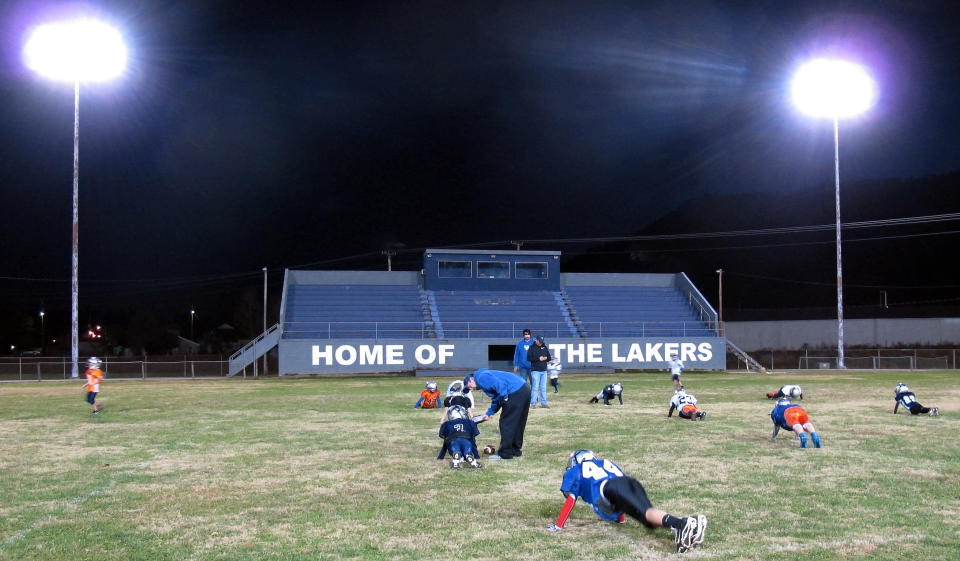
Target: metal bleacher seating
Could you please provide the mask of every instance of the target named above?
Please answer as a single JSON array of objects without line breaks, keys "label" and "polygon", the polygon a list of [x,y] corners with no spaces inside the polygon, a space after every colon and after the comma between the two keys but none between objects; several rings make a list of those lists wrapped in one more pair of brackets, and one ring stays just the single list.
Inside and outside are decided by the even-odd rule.
[{"label": "metal bleacher seating", "polygon": [[290,284],[287,295],[286,312],[283,325],[284,337],[302,339],[346,339],[423,338],[428,325],[424,320],[420,291],[416,285],[330,285]]},{"label": "metal bleacher seating", "polygon": [[565,293],[571,307],[575,312],[575,318],[583,337],[657,337],[712,336],[714,333],[692,308],[681,291],[675,287],[653,286],[566,286]]},{"label": "metal bleacher seating", "polygon": [[558,337],[575,337],[579,336],[566,308],[560,299],[560,293],[545,291],[430,291],[436,308],[438,326],[447,338],[519,338],[524,328],[530,328],[536,334],[541,334],[547,338]]}]

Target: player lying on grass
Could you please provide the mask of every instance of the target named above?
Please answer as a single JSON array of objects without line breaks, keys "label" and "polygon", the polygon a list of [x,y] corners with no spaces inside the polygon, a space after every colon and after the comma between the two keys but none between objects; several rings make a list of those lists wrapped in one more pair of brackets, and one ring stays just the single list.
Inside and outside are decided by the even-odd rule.
[{"label": "player lying on grass", "polygon": [[766,396],[770,399],[777,399],[785,397],[791,399],[803,399],[801,386],[797,385],[783,385],[778,391],[767,393]]},{"label": "player lying on grass", "polygon": [[672,417],[673,412],[677,409],[679,417],[691,420],[704,420],[706,416],[706,412],[699,410],[697,406],[697,400],[695,396],[686,392],[682,386],[676,390],[670,401],[670,406],[667,417]]},{"label": "player lying on grass", "polygon": [[476,424],[469,418],[466,408],[455,404],[448,410],[448,420],[441,425],[438,436],[444,439],[444,443],[437,458],[442,460],[447,452],[451,453],[452,458],[450,467],[454,469],[459,468],[464,461],[472,468],[479,468],[483,466],[476,459],[480,455],[474,438],[480,434]]},{"label": "player lying on grass", "polygon": [[917,400],[915,395],[905,383],[897,383],[895,390],[895,401],[894,414],[896,414],[901,405],[909,411],[911,415],[928,414],[931,416],[939,416],[939,411],[937,407],[926,407],[921,405]]},{"label": "player lying on grass", "polygon": [[807,413],[803,407],[791,403],[789,399],[781,398],[769,415],[774,423],[774,428],[770,438],[773,442],[781,428],[794,432],[799,439],[801,448],[808,448],[808,438],[806,433],[810,433],[809,440],[812,440],[815,448],[821,448],[821,440],[815,428],[810,421]]},{"label": "player lying on grass", "polygon": [[591,450],[581,449],[570,454],[568,461],[568,467],[563,477],[561,488],[565,501],[555,524],[548,527],[551,532],[558,532],[562,530],[578,498],[582,498],[591,505],[599,517],[610,522],[624,522],[627,514],[649,528],[670,527],[673,532],[677,551],[683,553],[703,543],[707,520],[703,514],[687,517],[676,517],[658,509],[653,508],[642,485],[635,478],[625,475],[621,468],[609,460],[597,458]]},{"label": "player lying on grass", "polygon": [[605,406],[610,406],[610,400],[615,397],[618,398],[620,405],[623,405],[622,394],[623,388],[621,382],[615,382],[615,383],[608,385],[591,399],[589,403],[597,403],[602,399]]}]

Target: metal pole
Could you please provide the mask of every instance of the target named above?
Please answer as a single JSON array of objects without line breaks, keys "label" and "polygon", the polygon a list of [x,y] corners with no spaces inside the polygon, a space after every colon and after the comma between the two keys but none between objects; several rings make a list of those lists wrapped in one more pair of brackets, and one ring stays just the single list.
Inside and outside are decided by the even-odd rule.
[{"label": "metal pole", "polygon": [[721,268],[715,271],[718,275],[718,308],[719,306],[717,332],[718,336],[723,336],[723,294],[722,285],[723,269]]},{"label": "metal pole", "polygon": [[[268,269],[265,265],[262,270],[263,272],[263,285],[264,289],[263,296],[263,332],[265,335],[267,328],[267,304],[268,284],[267,273]],[[266,351],[263,356],[263,374],[267,376],[268,366],[268,357]]]},{"label": "metal pole", "polygon": [[838,118],[834,117],[834,124],[835,152],[835,194],[836,216],[836,255],[837,277],[837,300],[838,322],[838,361],[837,365],[839,369],[845,369],[844,358],[843,302],[842,266],[841,247],[841,225],[840,202],[839,156],[839,143]]},{"label": "metal pole", "polygon": [[72,289],[71,308],[71,378],[79,378],[78,367],[78,214],[79,146],[79,80],[75,80],[74,139],[72,227],[72,280],[71,285]]}]

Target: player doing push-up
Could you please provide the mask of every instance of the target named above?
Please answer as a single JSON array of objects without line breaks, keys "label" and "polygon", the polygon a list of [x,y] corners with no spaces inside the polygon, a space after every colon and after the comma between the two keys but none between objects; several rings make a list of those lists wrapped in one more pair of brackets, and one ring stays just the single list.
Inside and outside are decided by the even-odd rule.
[{"label": "player doing push-up", "polygon": [[[803,407],[791,403],[789,399],[781,398],[770,414],[774,427],[770,439],[774,441],[781,428],[792,431],[796,434],[800,441],[800,448],[808,448],[808,440],[812,440],[815,448],[821,448],[821,440],[807,413]],[[810,434],[809,439],[806,433]]]}]

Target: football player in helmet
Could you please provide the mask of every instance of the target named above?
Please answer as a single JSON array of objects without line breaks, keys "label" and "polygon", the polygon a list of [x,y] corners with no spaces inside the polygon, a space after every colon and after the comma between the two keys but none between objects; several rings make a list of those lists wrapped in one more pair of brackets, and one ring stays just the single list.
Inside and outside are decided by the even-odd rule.
[{"label": "football player in helmet", "polygon": [[691,420],[705,420],[706,412],[699,410],[697,406],[697,400],[695,396],[686,392],[682,386],[676,390],[670,401],[670,406],[667,417],[671,417],[675,409],[678,410],[679,417]]},{"label": "football player in helmet", "polygon": [[618,398],[620,405],[623,405],[622,394],[623,388],[621,382],[617,382],[608,385],[589,401],[589,403],[597,403],[602,399],[605,406],[610,406],[610,400],[615,397]]},{"label": "football player in helmet", "polygon": [[677,550],[681,553],[702,545],[708,518],[702,514],[688,517],[676,517],[658,509],[653,508],[642,485],[635,478],[625,475],[621,468],[609,460],[598,458],[591,450],[579,449],[570,454],[560,489],[566,499],[555,524],[547,527],[550,532],[561,532],[578,498],[582,498],[591,505],[598,516],[607,521],[623,523],[627,514],[649,528],[668,527],[672,529]]},{"label": "football player in helmet", "polygon": [[785,397],[791,399],[803,399],[801,386],[797,385],[784,385],[776,392],[770,392],[765,395],[770,399],[777,399]]},{"label": "football player in helmet", "polygon": [[676,390],[682,387],[680,379],[681,374],[685,367],[684,363],[679,358],[677,352],[672,352],[668,364],[669,370],[671,371],[672,379]]},{"label": "football player in helmet", "polygon": [[102,382],[104,375],[101,369],[102,361],[95,357],[90,357],[87,362],[87,368],[85,372],[86,382],[81,388],[86,390],[85,395],[85,400],[93,406],[92,414],[99,415],[104,404],[96,399],[100,389],[100,385]]},{"label": "football player in helmet", "polygon": [[448,387],[447,394],[443,401],[444,412],[441,418],[441,424],[448,420],[450,408],[456,405],[463,407],[472,418],[473,396],[467,389],[467,393],[464,393],[465,387],[461,379],[456,379]]},{"label": "football player in helmet", "polygon": [[415,404],[414,408],[434,409],[440,406],[439,397],[440,399],[440,391],[438,390],[437,383],[433,381],[428,381],[424,390],[421,392],[420,397]]},{"label": "football player in helmet", "polygon": [[794,432],[799,439],[801,448],[808,448],[808,432],[815,448],[821,448],[821,440],[810,420],[807,413],[803,407],[792,403],[786,398],[780,398],[770,415],[774,428],[770,438],[773,442],[781,428]]},{"label": "football player in helmet", "polygon": [[459,405],[453,405],[448,412],[448,420],[441,425],[438,436],[445,440],[437,459],[443,459],[448,450],[452,457],[450,468],[459,468],[464,461],[472,468],[481,468],[482,466],[476,459],[480,455],[474,438],[480,434],[476,424],[471,419],[466,409]]},{"label": "football player in helmet", "polygon": [[895,392],[895,401],[894,414],[896,414],[901,405],[910,411],[911,415],[926,414],[933,416],[939,416],[939,411],[937,407],[926,407],[921,405],[917,400],[915,395],[906,384],[901,382],[896,385]]}]

